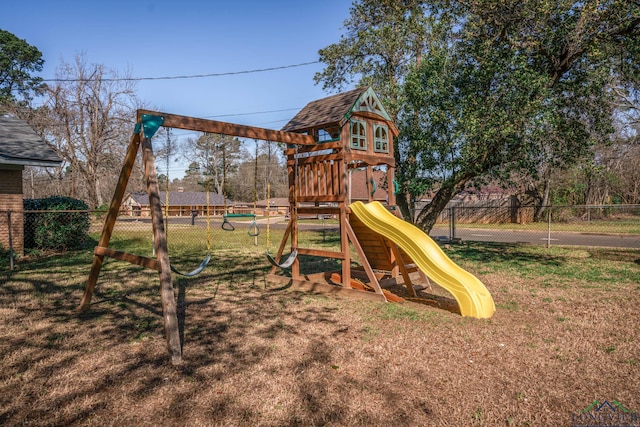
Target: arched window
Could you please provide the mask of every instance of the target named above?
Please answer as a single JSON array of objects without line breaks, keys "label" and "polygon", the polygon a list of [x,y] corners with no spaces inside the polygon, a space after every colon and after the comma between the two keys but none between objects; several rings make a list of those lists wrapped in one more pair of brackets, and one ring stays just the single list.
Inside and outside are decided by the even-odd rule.
[{"label": "arched window", "polygon": [[386,125],[374,125],[374,151],[382,153],[389,153],[388,129]]},{"label": "arched window", "polygon": [[366,137],[366,127],[364,122],[353,120],[351,124],[351,148],[361,150],[367,150]]}]

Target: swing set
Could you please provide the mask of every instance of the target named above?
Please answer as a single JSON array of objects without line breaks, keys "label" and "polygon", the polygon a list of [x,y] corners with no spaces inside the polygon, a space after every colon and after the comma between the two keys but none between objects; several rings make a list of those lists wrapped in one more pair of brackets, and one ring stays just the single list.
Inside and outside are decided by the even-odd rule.
[{"label": "swing set", "polygon": [[[208,253],[199,266],[191,272],[183,273],[171,267],[167,243],[167,237],[162,206],[160,199],[154,152],[151,140],[161,126],[186,130],[205,132],[291,144],[311,145],[316,143],[311,136],[236,124],[146,110],[137,110],[136,124],[128,146],[123,164],[98,243],[95,249],[91,268],[80,305],[81,312],[89,308],[105,257],[128,262],[158,271],[167,345],[173,364],[180,364],[182,360],[182,351],[178,326],[177,311],[171,272],[187,276],[193,276],[201,272],[211,260],[210,227],[210,215],[207,211]],[[139,149],[142,153],[153,232],[153,240],[156,259],[120,251],[109,248],[109,244],[130,176]],[[256,222],[251,232],[255,234],[259,233]],[[228,224],[229,213],[225,213]]]}]

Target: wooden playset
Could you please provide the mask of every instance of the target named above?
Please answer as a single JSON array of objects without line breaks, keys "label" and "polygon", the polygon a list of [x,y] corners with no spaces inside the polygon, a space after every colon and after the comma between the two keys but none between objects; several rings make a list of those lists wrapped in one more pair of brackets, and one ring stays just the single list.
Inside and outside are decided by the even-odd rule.
[{"label": "wooden playset", "polygon": [[[151,139],[160,126],[285,143],[289,184],[290,221],[275,256],[268,255],[273,265],[268,278],[300,289],[323,292],[339,292],[348,296],[383,301],[396,298],[381,288],[385,282],[402,283],[407,286],[408,295],[416,297],[411,281],[411,272],[426,283],[425,268],[417,268],[410,256],[394,242],[388,228],[376,232],[371,229],[381,217],[375,216],[366,224],[359,219],[368,217],[363,214],[356,216],[351,211],[350,183],[351,171],[362,168],[367,175],[366,186],[371,201],[377,185],[386,184],[388,194],[387,207],[391,209],[395,205],[393,140],[399,133],[372,88],[361,88],[308,103],[281,131],[138,109],[136,128],[131,138],[118,183],[109,208],[80,306],[83,311],[89,307],[105,256],[153,269],[159,272],[165,331],[172,364],[181,363],[182,357],[173,284],[162,209],[158,187],[153,149]],[[109,249],[109,242],[137,153],[141,146],[152,222],[156,259]],[[332,251],[299,247],[299,219],[301,215],[333,216],[339,219],[340,251]],[[311,274],[303,274],[300,259],[307,256],[336,259],[342,264],[340,270]],[[373,178],[373,167],[386,172],[386,182],[377,184]],[[351,246],[356,250],[361,266],[357,269],[351,269]],[[492,311],[488,309],[479,315],[474,311],[461,313],[483,317]],[[453,293],[464,309],[466,294],[461,298]],[[283,256],[288,245],[289,256]],[[291,268],[286,273],[282,267]]]}]

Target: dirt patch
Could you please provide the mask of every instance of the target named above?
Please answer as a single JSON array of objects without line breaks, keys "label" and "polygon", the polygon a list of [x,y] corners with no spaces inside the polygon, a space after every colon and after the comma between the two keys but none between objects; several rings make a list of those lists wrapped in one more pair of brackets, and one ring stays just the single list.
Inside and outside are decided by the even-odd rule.
[{"label": "dirt patch", "polygon": [[[581,282],[556,286],[550,282],[491,273],[480,276],[494,297],[497,311],[491,319],[477,320],[419,303],[385,304],[273,290],[263,277],[265,266],[261,260],[225,261],[226,270],[208,272],[194,280],[176,280],[185,364],[172,368],[166,349],[156,274],[109,261],[104,268],[90,312],[80,315],[76,312],[90,260],[84,268],[67,265],[62,258],[2,276],[0,289],[0,425],[195,425],[280,426],[284,425],[513,426],[571,425],[572,414],[588,407],[594,400],[616,400],[631,410],[640,410],[638,331],[640,295],[637,285],[620,283],[586,289]],[[434,301],[447,301],[436,289],[431,293]]]}]

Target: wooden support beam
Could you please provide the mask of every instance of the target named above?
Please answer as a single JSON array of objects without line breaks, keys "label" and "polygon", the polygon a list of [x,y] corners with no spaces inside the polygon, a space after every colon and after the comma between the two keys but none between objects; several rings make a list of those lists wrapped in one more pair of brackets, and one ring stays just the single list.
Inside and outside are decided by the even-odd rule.
[{"label": "wooden support beam", "polygon": [[172,281],[166,236],[160,199],[152,144],[150,138],[142,138],[142,149],[150,206],[155,249],[160,268],[159,272],[162,304],[166,338],[172,365],[182,364],[182,351],[177,316],[177,306]]},{"label": "wooden support beam", "polygon": [[[387,154],[383,155],[375,155],[362,153],[354,150],[354,152],[346,153],[344,157],[346,163],[357,162],[363,163],[361,166],[367,166],[386,165],[390,167],[395,167],[395,160]],[[360,168],[360,165],[356,166]]]},{"label": "wooden support beam", "polygon": [[[335,161],[339,161],[343,160],[344,156],[342,153],[334,153],[330,154],[326,154],[309,157],[306,157],[297,159],[298,164],[300,165],[315,164],[323,162]],[[287,164],[295,164],[296,160],[292,159],[287,160]]]},{"label": "wooden support beam", "polygon": [[315,256],[320,257],[338,259],[345,259],[344,253],[340,252],[323,250],[303,248],[298,248],[298,254],[305,255]]},{"label": "wooden support beam", "polygon": [[342,286],[346,288],[351,288],[351,258],[347,228],[351,228],[348,225],[348,217],[346,211],[346,207],[343,202],[340,207],[341,211],[340,216],[340,228],[341,250],[344,256],[341,267],[342,275]]},{"label": "wooden support beam", "polygon": [[[317,142],[313,145],[309,145],[305,146],[303,150],[298,157],[300,158],[315,155],[311,153],[320,151],[331,150],[341,150],[343,146],[341,141],[333,141],[329,142],[319,143]],[[297,152],[295,148],[287,148],[283,151],[285,155],[293,157]]]},{"label": "wooden support beam", "polygon": [[316,142],[312,136],[297,133],[273,130],[262,128],[231,123],[166,113],[148,110],[137,110],[137,121],[141,123],[142,115],[150,115],[164,117],[163,127],[191,130],[241,137],[292,144],[303,145],[316,145]]},{"label": "wooden support beam", "polygon": [[[101,247],[108,247],[112,233],[122,202],[128,182],[140,145],[140,135],[136,133],[132,135],[125,157],[116,188],[113,195],[98,244]],[[92,264],[89,276],[86,283],[84,293],[79,308],[82,312],[88,308],[92,298],[99,274],[103,265],[104,255],[95,254]]]},{"label": "wooden support beam", "polygon": [[129,262],[133,264],[142,266],[160,272],[161,268],[159,262],[156,260],[146,257],[114,250],[106,247],[97,246],[94,250],[94,255],[105,256],[115,259]]},{"label": "wooden support beam", "polygon": [[410,297],[417,297],[414,289],[407,269],[399,249],[395,243],[391,241],[387,242],[391,249],[395,262],[399,268],[404,281],[406,287]]},{"label": "wooden support beam", "polygon": [[349,223],[347,221],[346,226],[346,234],[348,238],[354,246],[358,255],[360,259],[364,270],[370,283],[370,286],[374,289],[375,293],[380,294],[384,296],[382,289],[374,271],[371,266],[362,247],[359,242],[355,233]]},{"label": "wooden support beam", "polygon": [[318,196],[313,195],[309,196],[298,196],[298,202],[313,203],[317,202],[320,203],[337,202],[341,202],[345,200],[345,195],[328,195]]},{"label": "wooden support beam", "polygon": [[324,214],[331,215],[339,215],[341,209],[334,207],[320,207],[314,206],[312,207],[309,206],[305,207],[297,207],[298,215],[320,215]]},{"label": "wooden support beam", "polygon": [[[292,250],[298,247],[299,232],[298,227],[298,215],[297,211],[300,192],[301,194],[301,179],[299,175],[298,165],[287,165],[289,186],[289,195],[290,209],[289,228]],[[300,275],[300,258],[296,257],[291,267],[291,276],[297,279]]]}]

